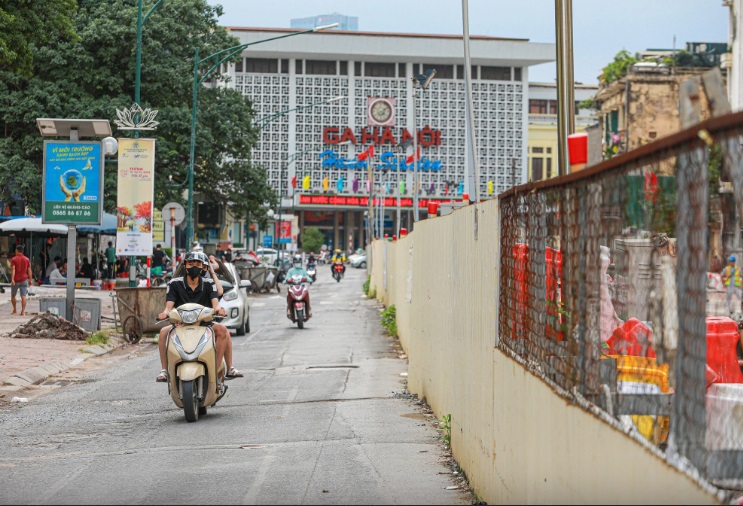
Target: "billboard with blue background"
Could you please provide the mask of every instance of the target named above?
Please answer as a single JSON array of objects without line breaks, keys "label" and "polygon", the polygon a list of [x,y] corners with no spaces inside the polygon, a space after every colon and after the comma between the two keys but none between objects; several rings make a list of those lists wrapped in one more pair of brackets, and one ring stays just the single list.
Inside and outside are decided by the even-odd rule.
[{"label": "billboard with blue background", "polygon": [[44,145],[42,223],[75,224],[92,224],[97,225],[101,224],[103,167],[102,143],[98,141],[57,141],[45,140]]}]

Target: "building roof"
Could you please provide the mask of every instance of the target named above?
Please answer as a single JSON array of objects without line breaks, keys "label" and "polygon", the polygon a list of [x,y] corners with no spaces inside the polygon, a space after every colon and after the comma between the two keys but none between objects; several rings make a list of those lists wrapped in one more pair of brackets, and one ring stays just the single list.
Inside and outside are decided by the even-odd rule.
[{"label": "building roof", "polygon": [[[265,57],[288,58],[340,59],[360,61],[459,64],[463,63],[463,35],[458,35],[328,30],[303,35],[301,39],[292,36],[249,47],[247,51]],[[530,66],[555,61],[555,45],[550,43],[533,43],[526,39],[492,37],[488,36],[470,36],[470,52],[472,65],[517,66]],[[230,33],[238,38],[242,44],[259,41],[302,30],[282,28],[225,27]]]}]

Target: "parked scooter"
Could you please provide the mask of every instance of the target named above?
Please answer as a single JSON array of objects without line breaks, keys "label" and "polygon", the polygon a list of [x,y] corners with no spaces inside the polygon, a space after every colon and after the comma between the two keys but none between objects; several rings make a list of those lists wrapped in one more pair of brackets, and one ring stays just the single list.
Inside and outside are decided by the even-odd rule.
[{"label": "parked scooter", "polygon": [[222,318],[215,315],[213,309],[194,303],[188,303],[170,311],[167,317],[173,326],[167,335],[167,368],[169,377],[168,384],[169,392],[175,404],[184,410],[185,419],[189,422],[197,421],[200,415],[206,415],[208,407],[214,406],[226,393],[227,387],[222,384],[218,390],[217,378],[224,374],[226,367],[224,358],[220,364],[216,364],[216,336],[211,327],[214,318]]},{"label": "parked scooter", "polygon": [[307,272],[312,281],[315,282],[316,280],[316,267],[315,263],[308,263],[307,266]]},{"label": "parked scooter", "polygon": [[296,275],[288,279],[289,289],[288,289],[291,299],[291,304],[290,308],[291,312],[287,317],[296,321],[298,328],[302,329],[307,318],[305,301],[305,297],[308,296],[308,290],[307,283],[310,282],[305,276]]},{"label": "parked scooter", "polygon": [[340,281],[343,276],[344,267],[342,263],[341,262],[337,262],[333,264],[333,277],[337,282],[341,282]]}]

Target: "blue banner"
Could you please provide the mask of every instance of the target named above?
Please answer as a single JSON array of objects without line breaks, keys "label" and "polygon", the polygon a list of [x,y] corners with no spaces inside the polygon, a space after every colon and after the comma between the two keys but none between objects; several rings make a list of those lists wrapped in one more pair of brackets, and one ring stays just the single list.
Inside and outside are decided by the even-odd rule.
[{"label": "blue banner", "polygon": [[55,141],[45,140],[44,147],[42,213],[42,222],[47,223],[72,224],[101,224],[103,166],[102,143],[97,141]]}]

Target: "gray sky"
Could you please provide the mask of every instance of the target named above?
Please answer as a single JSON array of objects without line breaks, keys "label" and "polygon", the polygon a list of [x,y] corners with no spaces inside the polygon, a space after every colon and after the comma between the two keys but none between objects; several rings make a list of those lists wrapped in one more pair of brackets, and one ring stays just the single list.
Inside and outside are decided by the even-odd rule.
[{"label": "gray sky", "polygon": [[[675,35],[677,49],[685,47],[685,42],[728,42],[728,8],[722,6],[722,0],[573,0],[575,81],[595,84],[602,68],[623,48],[632,53],[650,48],[672,48]],[[462,34],[462,4],[460,0],[265,0],[208,0],[209,4],[224,6],[224,14],[219,21],[222,26],[289,28],[291,19],[334,13],[357,17],[361,31],[443,34]],[[470,35],[478,35],[523,38],[536,42],[554,43],[554,0],[469,0]],[[553,63],[530,68],[530,81],[554,82],[556,74]]]}]

